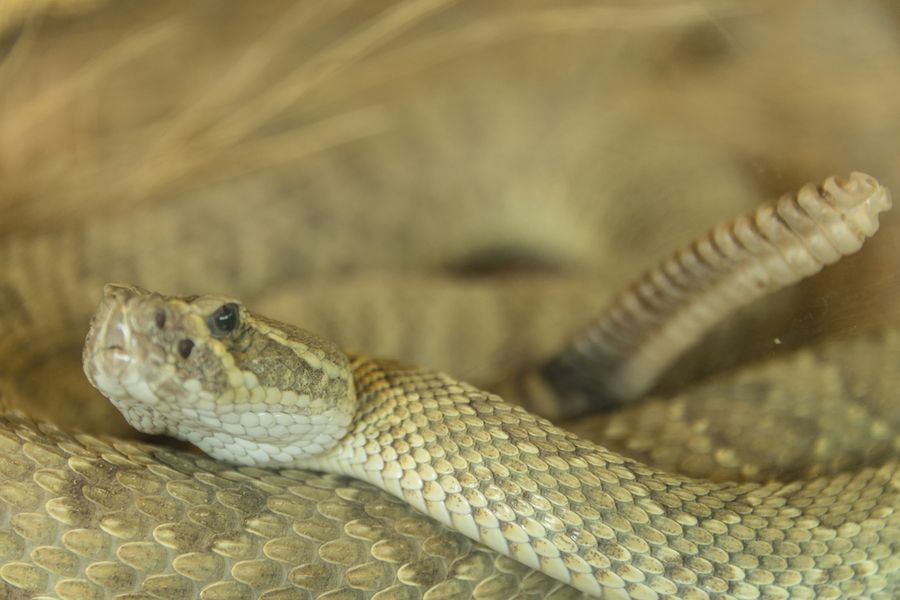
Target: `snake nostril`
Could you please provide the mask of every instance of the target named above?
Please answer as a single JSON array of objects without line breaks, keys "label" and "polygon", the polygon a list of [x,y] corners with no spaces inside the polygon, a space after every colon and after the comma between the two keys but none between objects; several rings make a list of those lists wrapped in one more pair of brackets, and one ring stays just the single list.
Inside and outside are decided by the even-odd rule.
[{"label": "snake nostril", "polygon": [[160,329],[164,328],[166,321],[166,313],[161,309],[156,311],[154,318],[156,326]]},{"label": "snake nostril", "polygon": [[189,357],[194,347],[194,342],[189,339],[183,339],[178,342],[177,349],[179,354],[185,359]]}]

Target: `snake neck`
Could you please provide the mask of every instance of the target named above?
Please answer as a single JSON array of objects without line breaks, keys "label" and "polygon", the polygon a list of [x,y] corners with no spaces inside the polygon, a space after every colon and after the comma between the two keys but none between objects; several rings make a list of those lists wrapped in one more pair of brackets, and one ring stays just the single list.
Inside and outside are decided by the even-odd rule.
[{"label": "snake neck", "polygon": [[[865,538],[843,539],[841,525],[862,522],[896,506],[897,491],[890,491],[895,465],[861,471],[842,482],[850,489],[865,485],[878,492],[869,499],[822,488],[823,482],[716,484],[658,471],[584,440],[494,396],[439,373],[366,358],[354,358],[351,363],[360,405],[350,431],[331,451],[299,462],[298,466],[345,474],[374,484],[471,539],[587,593],[599,595],[608,589],[619,589],[650,573],[663,573],[670,564],[688,580],[716,565],[732,581],[746,581],[769,576],[769,569],[794,559],[798,547],[786,537],[797,525],[822,527],[835,534],[820,543],[822,552],[840,553],[866,544]],[[748,558],[728,565],[729,553],[744,551]],[[829,506],[819,506],[811,500],[826,494]]]}]

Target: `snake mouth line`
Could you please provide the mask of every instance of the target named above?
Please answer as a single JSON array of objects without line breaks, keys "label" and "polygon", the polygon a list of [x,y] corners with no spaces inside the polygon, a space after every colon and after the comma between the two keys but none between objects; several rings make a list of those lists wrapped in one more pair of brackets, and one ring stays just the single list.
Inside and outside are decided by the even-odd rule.
[{"label": "snake mouth line", "polygon": [[111,313],[105,325],[104,331],[105,337],[100,339],[103,341],[102,349],[108,351],[113,351],[126,352],[130,344],[130,329],[125,325],[124,318],[124,310],[119,314]]},{"label": "snake mouth line", "polygon": [[105,295],[94,324],[87,337],[86,348],[89,354],[95,357],[95,363],[106,377],[118,378],[133,363],[135,347],[132,328],[129,324],[127,300],[121,296],[113,297]]},{"label": "snake mouth line", "polygon": [[124,352],[128,350],[131,345],[131,332],[126,323],[126,312],[124,307],[120,305],[106,314],[96,341],[96,349],[101,350],[114,351],[116,350]]}]

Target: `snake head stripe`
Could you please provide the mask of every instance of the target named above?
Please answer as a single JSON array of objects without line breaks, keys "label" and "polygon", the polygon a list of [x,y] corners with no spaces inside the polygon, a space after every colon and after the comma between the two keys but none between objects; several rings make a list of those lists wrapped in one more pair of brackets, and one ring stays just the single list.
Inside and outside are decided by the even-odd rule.
[{"label": "snake head stripe", "polygon": [[114,403],[132,426],[145,433],[169,435],[189,441],[213,457],[233,463],[260,466],[278,466],[327,451],[346,434],[356,407],[355,391],[347,357],[330,342],[304,330],[255,315],[233,299],[215,296],[169,297],[132,286],[108,284],[90,327],[83,353],[83,367],[90,382]]}]

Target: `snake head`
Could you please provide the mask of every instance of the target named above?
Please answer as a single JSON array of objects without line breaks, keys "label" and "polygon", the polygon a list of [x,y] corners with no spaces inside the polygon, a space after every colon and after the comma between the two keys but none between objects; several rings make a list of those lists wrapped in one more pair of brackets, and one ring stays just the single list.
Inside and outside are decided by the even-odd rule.
[{"label": "snake head", "polygon": [[116,406],[131,425],[144,433],[169,435],[193,443],[214,457],[234,463],[261,466],[288,466],[331,449],[347,432],[357,405],[348,358],[330,342],[304,330],[255,315],[236,300],[218,296],[172,297],[133,286],[108,284],[90,327],[83,353],[83,368],[90,382]]}]

